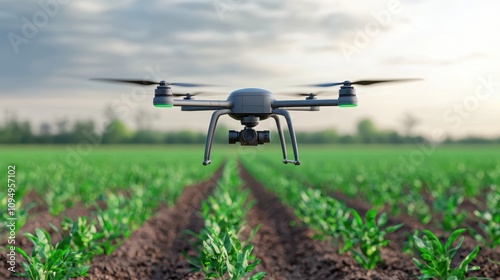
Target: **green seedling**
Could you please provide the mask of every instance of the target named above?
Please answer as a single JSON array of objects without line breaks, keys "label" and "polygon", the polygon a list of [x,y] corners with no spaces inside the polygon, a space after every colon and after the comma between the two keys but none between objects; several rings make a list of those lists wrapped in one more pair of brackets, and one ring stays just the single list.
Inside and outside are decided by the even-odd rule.
[{"label": "green seedling", "polygon": [[482,220],[480,226],[483,232],[483,235],[476,234],[476,238],[481,241],[489,247],[494,248],[500,245],[500,193],[494,187],[486,197],[487,211],[474,211],[474,214]]},{"label": "green seedling", "polygon": [[61,223],[61,227],[64,232],[69,232],[72,236],[72,242],[71,244],[75,250],[83,252],[84,261],[88,263],[92,261],[93,257],[97,255],[103,254],[105,250],[103,243],[104,239],[104,233],[98,231],[96,227],[96,222],[93,220],[87,220],[87,217],[82,216],[73,221],[69,218],[65,218]]},{"label": "green seedling", "polygon": [[434,206],[434,210],[438,213],[442,213],[442,218],[441,225],[444,231],[451,231],[457,228],[462,224],[466,217],[466,212],[462,210],[463,211],[458,211],[458,206],[463,202],[464,198],[462,194],[457,193],[453,193],[449,195],[442,193],[435,195]]},{"label": "green seedling", "polygon": [[436,236],[430,230],[423,230],[423,236],[421,239],[417,234],[413,235],[414,242],[417,253],[420,259],[413,258],[413,262],[421,270],[420,280],[432,279],[449,280],[478,279],[486,279],[484,278],[467,278],[465,274],[469,271],[473,271],[481,269],[477,266],[469,267],[469,263],[475,258],[479,251],[479,246],[476,246],[462,261],[457,268],[451,268],[452,259],[462,245],[464,239],[463,235],[453,248],[452,247],[459,235],[465,232],[465,229],[457,229],[451,233],[445,244],[442,244]]},{"label": "green seedling", "polygon": [[[195,237],[200,245],[196,247],[197,257],[186,256],[189,263],[193,266],[195,271],[202,271],[207,279],[232,279],[230,280],[242,279],[260,263],[260,260],[256,260],[254,255],[251,254],[253,246],[248,244],[257,230],[257,228],[253,230],[249,238],[246,242],[241,242],[235,234],[231,231],[223,230],[218,233],[213,228],[205,228],[198,234],[191,232],[187,233]],[[248,279],[258,280],[265,276],[263,272],[255,274]]]},{"label": "green seedling", "polygon": [[349,214],[345,206],[337,200],[331,197],[322,195],[322,193],[318,190],[308,189],[299,193],[301,199],[297,204],[295,211],[296,216],[305,224],[316,232],[315,238],[323,239],[328,237],[333,243],[337,243],[340,236],[340,233],[344,225],[344,221]]},{"label": "green seedling", "polygon": [[59,242],[55,246],[51,244],[51,238],[49,234],[46,230],[37,228],[34,235],[27,233],[24,234],[34,245],[31,255],[29,255],[23,250],[16,247],[16,251],[26,259],[22,264],[24,272],[18,274],[18,276],[36,280],[56,280],[69,279],[72,277],[86,276],[89,266],[84,265],[84,260],[82,252],[72,250],[71,245],[72,239],[71,235],[66,236]]},{"label": "green seedling", "polygon": [[341,252],[345,252],[350,251],[354,259],[365,269],[372,269],[383,260],[380,255],[380,248],[388,244],[389,240],[384,239],[386,234],[393,232],[402,227],[402,224],[390,226],[383,228],[387,222],[387,217],[385,213],[382,213],[377,220],[376,217],[377,213],[374,208],[366,212],[364,224],[360,215],[353,209],[350,210],[352,219],[346,220],[342,233],[343,241],[344,245]]}]

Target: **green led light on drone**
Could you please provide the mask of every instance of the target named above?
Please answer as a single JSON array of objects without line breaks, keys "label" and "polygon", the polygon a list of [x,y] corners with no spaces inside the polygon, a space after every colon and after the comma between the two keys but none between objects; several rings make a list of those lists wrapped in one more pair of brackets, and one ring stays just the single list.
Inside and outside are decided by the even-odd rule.
[{"label": "green led light on drone", "polygon": [[171,108],[174,106],[171,104],[154,104],[155,107],[166,108]]},{"label": "green led light on drone", "polygon": [[353,107],[357,107],[357,104],[352,104],[353,103],[349,104],[340,104],[337,106],[344,108]]}]

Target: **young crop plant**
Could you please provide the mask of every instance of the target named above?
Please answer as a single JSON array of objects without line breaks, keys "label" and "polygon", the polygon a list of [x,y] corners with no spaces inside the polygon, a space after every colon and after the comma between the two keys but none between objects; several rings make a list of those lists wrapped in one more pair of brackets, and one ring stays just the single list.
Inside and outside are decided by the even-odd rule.
[{"label": "young crop plant", "polygon": [[246,276],[261,262],[251,254],[253,246],[249,244],[259,227],[254,228],[246,241],[240,241],[240,234],[245,226],[245,215],[253,203],[247,201],[249,191],[240,191],[238,188],[240,181],[235,172],[235,167],[233,162],[229,162],[224,170],[222,178],[219,180],[218,185],[213,194],[206,199],[203,203],[201,212],[205,226],[199,233],[188,231],[187,233],[195,238],[195,242],[191,243],[197,253],[196,257],[185,255],[189,263],[193,266],[195,270],[203,272],[207,279],[229,279],[233,280],[242,279],[258,280],[263,278],[264,273],[260,272],[248,277]]},{"label": "young crop plant", "polygon": [[[15,206],[16,211],[15,216],[16,220],[15,227],[16,234],[22,226],[26,223],[28,216],[28,211],[36,205],[32,202],[23,207],[22,199],[16,199]],[[7,211],[2,211],[2,214],[0,214],[0,233],[3,233],[7,228],[8,218],[12,218]],[[8,201],[9,197],[5,196],[4,198],[0,200],[0,209],[8,209]]]},{"label": "young crop plant", "polygon": [[[103,254],[105,252],[104,239],[104,233],[98,231],[96,227],[96,222],[93,220],[88,220],[86,216],[82,216],[73,221],[69,218],[65,218],[61,223],[61,227],[64,232],[60,234],[63,236],[64,233],[72,235],[71,244],[75,251],[82,252],[83,256],[83,260],[87,263],[91,262],[94,256]],[[57,228],[53,227],[55,230],[60,232]]]},{"label": "young crop plant", "polygon": [[35,206],[35,202],[31,202],[25,205],[23,202],[23,199],[28,191],[26,188],[17,188],[14,194],[9,192],[8,195],[3,196],[0,200],[0,207],[1,211],[0,218],[0,234],[3,234],[4,231],[8,230],[7,225],[9,222],[8,218],[14,218],[9,215],[9,211],[6,210],[12,207],[12,203],[14,203],[15,214],[15,218],[16,218],[14,231],[17,233],[22,226],[26,223],[28,216],[28,212],[31,208]]},{"label": "young crop plant", "polygon": [[500,188],[494,187],[486,197],[487,211],[474,211],[474,214],[482,220],[482,222],[480,225],[484,236],[477,234],[476,238],[481,241],[485,244],[492,248],[500,245]]},{"label": "young crop plant", "polygon": [[296,204],[295,213],[296,215],[303,223],[316,232],[315,237],[322,239],[327,238],[331,239],[332,243],[337,243],[344,225],[343,221],[348,218],[349,214],[346,207],[339,201],[331,197],[322,195],[321,191],[308,188],[304,191],[300,192],[300,196],[301,200]]},{"label": "young crop plant", "polygon": [[16,247],[16,251],[26,259],[22,264],[24,272],[18,274],[18,276],[24,277],[35,280],[65,280],[73,277],[86,276],[89,266],[84,265],[84,258],[82,252],[72,250],[71,246],[72,238],[71,234],[65,237],[54,246],[51,242],[51,238],[49,234],[46,230],[37,228],[34,235],[27,233],[23,234],[34,244],[31,255],[29,255],[22,249]]},{"label": "young crop plant", "polygon": [[402,227],[402,224],[390,226],[384,228],[387,222],[387,215],[383,213],[376,219],[377,213],[374,208],[366,212],[364,224],[360,215],[353,209],[349,209],[351,218],[344,221],[344,226],[341,232],[344,245],[340,252],[345,252],[350,251],[354,259],[365,269],[374,269],[376,265],[382,261],[380,254],[380,248],[387,245],[389,240],[384,239],[385,235],[395,231]]},{"label": "young crop plant", "polygon": [[434,211],[442,214],[441,227],[446,231],[451,231],[459,227],[464,221],[467,215],[464,210],[458,212],[458,206],[463,202],[464,198],[462,194],[458,193],[447,194],[442,192],[434,196]]},{"label": "young crop plant", "polygon": [[417,250],[417,254],[421,260],[413,257],[413,261],[420,270],[422,274],[419,277],[420,280],[434,279],[445,280],[481,279],[487,279],[485,278],[467,278],[465,274],[469,271],[479,270],[479,267],[475,266],[469,268],[468,266],[471,261],[475,258],[479,251],[479,246],[476,246],[462,261],[457,268],[451,268],[451,263],[453,258],[463,243],[464,238],[463,235],[453,248],[452,247],[459,235],[466,231],[463,229],[457,229],[451,233],[445,244],[442,244],[436,236],[430,230],[423,230],[423,236],[421,239],[417,234],[413,235],[414,243]]},{"label": "young crop plant", "polygon": [[[229,279],[233,280],[242,279],[257,266],[261,262],[251,254],[253,246],[248,243],[256,233],[257,229],[252,230],[249,239],[242,243],[234,232],[226,230],[222,230],[216,227],[214,229],[206,227],[198,234],[189,231],[188,233],[195,237],[202,246],[195,246],[197,253],[197,257],[186,256],[190,264],[197,270],[202,271],[207,279]],[[259,272],[245,279],[256,280],[262,279],[265,274],[263,272]]]},{"label": "young crop plant", "polygon": [[413,237],[414,235],[418,235],[418,230],[414,230],[413,234],[411,233],[407,233],[407,241],[405,241],[402,247],[402,252],[411,256],[414,256],[414,252],[415,244]]},{"label": "young crop plant", "polygon": [[432,216],[430,208],[422,197],[420,193],[416,192],[411,192],[405,196],[401,203],[401,207],[405,207],[406,213],[410,216],[416,216],[422,224],[428,224],[432,220]]},{"label": "young crop plant", "polygon": [[97,212],[96,217],[99,230],[103,235],[103,241],[102,246],[106,255],[110,254],[121,244],[121,240],[128,237],[130,235],[131,231],[128,225],[128,221],[130,213],[120,208],[110,208],[109,204],[108,207],[105,211],[97,206]]}]

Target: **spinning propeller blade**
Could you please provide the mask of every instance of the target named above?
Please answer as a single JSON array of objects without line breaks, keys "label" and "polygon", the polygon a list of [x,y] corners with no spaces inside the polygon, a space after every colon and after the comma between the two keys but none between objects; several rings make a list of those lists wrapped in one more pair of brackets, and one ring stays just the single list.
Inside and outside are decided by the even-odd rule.
[{"label": "spinning propeller blade", "polygon": [[[158,82],[147,80],[122,79],[106,78],[91,78],[90,80],[106,82],[125,83],[137,84],[142,85],[158,85],[161,83],[159,82]],[[169,83],[171,82],[165,82],[166,85],[171,85],[183,87],[195,87],[208,86],[212,86],[210,85],[205,84],[185,83],[181,83],[175,82]]]},{"label": "spinning propeller blade", "polygon": [[341,82],[327,83],[326,83],[307,85],[305,86],[316,87],[330,87],[340,85],[350,86],[351,85],[363,85],[365,86],[380,83],[386,83],[405,82],[423,80],[419,78],[406,78],[404,79],[396,79],[376,80],[360,80],[352,82],[348,81]]},{"label": "spinning propeller blade", "polygon": [[280,92],[276,94],[278,95],[282,95],[295,96],[308,97],[312,97],[320,95],[322,95],[330,93],[334,94],[334,92],[330,91],[317,91],[315,92],[309,92],[311,93],[303,92]]},{"label": "spinning propeller blade", "polygon": [[173,96],[177,97],[188,96],[205,95],[223,95],[221,94],[227,95],[227,93],[217,92],[199,91],[195,91],[197,92],[190,92],[182,93],[176,92],[172,94]]}]

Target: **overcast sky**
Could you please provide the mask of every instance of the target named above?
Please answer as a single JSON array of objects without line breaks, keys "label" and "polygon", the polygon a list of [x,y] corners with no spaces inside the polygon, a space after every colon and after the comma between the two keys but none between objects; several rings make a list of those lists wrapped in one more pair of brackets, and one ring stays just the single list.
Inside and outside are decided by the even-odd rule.
[{"label": "overcast sky", "polygon": [[[426,1],[420,0],[334,1],[306,0],[288,1],[266,0],[135,1],[69,0],[45,0],[33,1],[3,0],[0,12],[0,29],[2,38],[0,48],[0,109],[15,111],[21,119],[32,120],[35,132],[42,120],[51,122],[61,118],[77,119],[92,118],[99,124],[103,123],[103,112],[106,105],[120,106],[123,118],[132,126],[134,114],[140,110],[157,114],[153,127],[167,130],[189,128],[206,130],[211,112],[180,112],[179,108],[164,110],[152,107],[154,87],[141,88],[125,85],[100,83],[88,81],[91,77],[150,79],[228,85],[214,90],[227,92],[244,87],[260,87],[276,92],[294,90],[293,85],[363,79],[416,77],[426,79],[420,82],[357,87],[359,106],[355,108],[322,108],[320,112],[295,112],[291,115],[298,130],[315,130],[332,127],[342,132],[352,132],[360,119],[370,117],[382,128],[403,130],[402,119],[405,114],[411,114],[421,120],[415,131],[430,136],[437,130],[455,136],[475,135],[500,136],[499,118],[500,114],[500,38],[498,34],[500,2],[496,1]],[[234,129],[240,128],[240,124],[226,116],[220,120]],[[273,128],[273,122],[263,121],[260,128]],[[337,98],[335,88],[332,93],[321,98]]]}]

